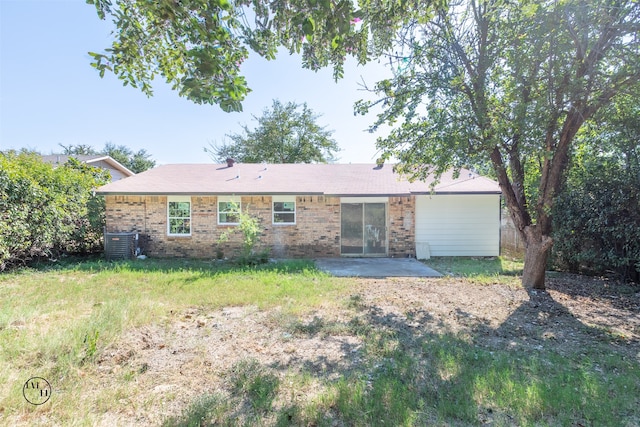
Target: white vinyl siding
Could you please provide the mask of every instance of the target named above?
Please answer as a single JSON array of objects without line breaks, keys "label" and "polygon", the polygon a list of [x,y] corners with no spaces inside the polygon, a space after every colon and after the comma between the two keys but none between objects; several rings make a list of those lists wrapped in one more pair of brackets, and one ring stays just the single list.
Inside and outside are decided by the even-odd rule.
[{"label": "white vinyl siding", "polygon": [[416,197],[416,246],[426,242],[431,256],[499,256],[500,208],[499,195],[426,195]]}]

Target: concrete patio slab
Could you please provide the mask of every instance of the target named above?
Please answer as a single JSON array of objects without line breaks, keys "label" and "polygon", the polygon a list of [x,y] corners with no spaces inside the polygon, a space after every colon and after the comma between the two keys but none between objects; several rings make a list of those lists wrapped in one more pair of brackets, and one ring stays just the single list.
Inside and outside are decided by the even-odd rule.
[{"label": "concrete patio slab", "polygon": [[341,258],[320,258],[315,260],[316,267],[321,270],[338,277],[374,277],[378,278],[383,277],[443,277],[440,273],[434,270],[413,258],[354,258],[345,257]]}]

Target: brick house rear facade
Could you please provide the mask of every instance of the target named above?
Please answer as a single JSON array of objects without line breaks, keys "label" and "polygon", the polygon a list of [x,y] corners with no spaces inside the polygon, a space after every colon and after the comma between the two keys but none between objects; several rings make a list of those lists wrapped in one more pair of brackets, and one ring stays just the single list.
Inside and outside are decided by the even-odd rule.
[{"label": "brick house rear facade", "polygon": [[[217,196],[192,196],[191,236],[167,236],[167,196],[106,196],[106,214],[107,232],[135,231],[142,236],[142,249],[150,256],[175,257],[214,258],[219,245],[225,254],[231,254],[239,248],[241,235],[231,232],[229,241],[222,244],[217,243],[221,234],[236,227],[235,225],[217,225]],[[298,220],[296,225],[271,224],[272,196],[242,196],[241,203],[252,215],[258,217],[262,230],[259,247],[270,248],[272,256],[279,258],[292,257],[340,257],[340,227],[341,214],[340,197],[312,196],[296,196],[296,205]],[[413,256],[415,251],[413,243],[414,227],[414,204],[411,197],[391,197],[389,201],[389,238],[393,243],[385,255],[396,257]]]},{"label": "brick house rear facade", "polygon": [[[453,255],[496,255],[499,245],[499,223],[499,190],[494,182],[482,177],[468,175],[463,178],[444,177],[440,186],[447,191],[432,191],[428,183],[411,183],[398,177],[390,167],[381,168],[370,165],[239,165],[232,167],[221,165],[166,165],[102,187],[97,191],[106,197],[106,232],[137,232],[140,236],[141,248],[146,255],[157,257],[215,258],[218,247],[231,257],[240,248],[242,235],[229,232],[230,239],[222,244],[218,241],[222,234],[236,229],[234,211],[228,210],[230,201],[259,219],[261,234],[258,248],[268,248],[273,257],[309,258],[351,256],[427,257],[453,250]],[[459,229],[465,229],[463,239],[473,243],[454,243],[461,238],[455,235]],[[437,236],[447,229],[444,239]],[[418,206],[426,213],[422,219]]]}]

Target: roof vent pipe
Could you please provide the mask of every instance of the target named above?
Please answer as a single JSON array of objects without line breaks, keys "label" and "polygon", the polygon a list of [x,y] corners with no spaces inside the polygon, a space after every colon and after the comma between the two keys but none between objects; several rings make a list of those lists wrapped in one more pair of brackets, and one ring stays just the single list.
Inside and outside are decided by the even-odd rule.
[{"label": "roof vent pipe", "polygon": [[228,157],[230,158],[226,158],[227,167],[233,167],[234,163],[235,163],[235,159]]}]

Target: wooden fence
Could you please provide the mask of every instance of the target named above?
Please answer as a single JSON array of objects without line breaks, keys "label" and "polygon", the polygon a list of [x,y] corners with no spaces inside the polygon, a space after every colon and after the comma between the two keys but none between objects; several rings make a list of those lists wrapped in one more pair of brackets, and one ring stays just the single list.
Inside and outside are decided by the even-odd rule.
[{"label": "wooden fence", "polygon": [[524,244],[521,237],[516,228],[507,210],[506,209],[502,211],[501,219],[500,238],[500,250],[502,255],[520,256],[524,256]]}]

